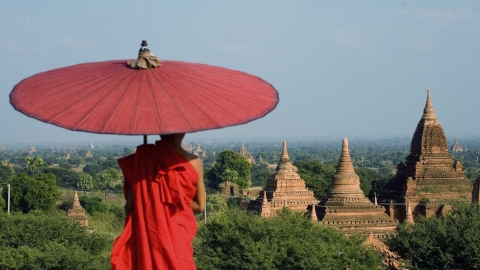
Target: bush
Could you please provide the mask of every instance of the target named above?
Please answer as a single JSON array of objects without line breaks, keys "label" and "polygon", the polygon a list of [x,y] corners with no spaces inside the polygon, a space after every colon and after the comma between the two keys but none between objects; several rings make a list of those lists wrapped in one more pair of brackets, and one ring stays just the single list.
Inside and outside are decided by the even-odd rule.
[{"label": "bush", "polygon": [[78,222],[59,215],[48,216],[36,213],[36,215],[24,214],[0,215],[0,269],[8,270],[13,269],[93,269],[110,269],[109,259],[101,254],[106,252],[111,244],[111,241],[105,236],[95,233],[88,233]]}]

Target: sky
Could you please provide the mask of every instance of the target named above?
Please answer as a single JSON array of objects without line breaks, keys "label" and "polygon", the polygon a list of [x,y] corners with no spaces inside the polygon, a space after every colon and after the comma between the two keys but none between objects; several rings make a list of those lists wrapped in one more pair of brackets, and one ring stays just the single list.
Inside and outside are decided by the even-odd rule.
[{"label": "sky", "polygon": [[308,138],[312,139],[341,138],[376,138],[411,137],[422,114],[426,99],[427,89],[431,90],[433,105],[449,141],[457,137],[479,137],[480,67],[480,1],[283,1],[279,0],[233,1],[106,1],[0,1],[0,143],[18,143],[123,140],[133,140],[128,136],[102,135],[70,131],[35,120],[15,111],[9,102],[9,95],[13,87],[23,79],[40,72],[80,63],[120,59],[136,58],[141,40],[146,39],[152,52],[161,59],[194,62],[225,67],[246,72],[260,77],[273,85],[279,93],[280,101],[276,109],[263,118],[244,125],[188,134],[187,139],[212,138]]}]

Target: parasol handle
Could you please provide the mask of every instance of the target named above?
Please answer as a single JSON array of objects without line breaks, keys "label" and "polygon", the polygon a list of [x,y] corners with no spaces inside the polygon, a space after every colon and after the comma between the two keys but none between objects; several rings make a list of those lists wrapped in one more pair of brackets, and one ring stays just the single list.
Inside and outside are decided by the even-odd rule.
[{"label": "parasol handle", "polygon": [[143,135],[143,139],[144,145],[147,145],[147,135]]}]

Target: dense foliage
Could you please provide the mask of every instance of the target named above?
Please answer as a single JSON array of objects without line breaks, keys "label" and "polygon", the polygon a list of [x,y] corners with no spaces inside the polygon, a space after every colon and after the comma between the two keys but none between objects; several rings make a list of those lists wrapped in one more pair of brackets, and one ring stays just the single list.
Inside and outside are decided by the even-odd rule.
[{"label": "dense foliage", "polygon": [[386,241],[391,250],[395,252],[412,265],[411,269],[423,270],[430,269],[480,269],[480,205],[476,204],[467,205],[455,205],[451,212],[444,217],[436,217],[428,218],[420,217],[413,225],[400,225],[397,230],[396,234],[391,235]]},{"label": "dense foliage", "polygon": [[332,164],[322,164],[319,160],[305,161],[302,160],[294,164],[297,166],[299,175],[305,180],[306,185],[310,190],[314,192],[316,198],[320,200],[326,197],[327,192],[330,187],[331,180],[336,170],[336,165]]},{"label": "dense foliage", "polygon": [[211,188],[216,188],[220,183],[228,181],[232,182],[238,185],[240,189],[246,188],[250,185],[251,165],[246,159],[242,157],[238,154],[231,151],[224,151],[219,154],[214,166],[209,172],[207,176],[209,184]]},{"label": "dense foliage", "polygon": [[[17,175],[7,182],[11,187],[10,198],[12,211],[20,211],[27,214],[30,210],[49,210],[54,208],[56,202],[60,195],[59,191],[56,185],[56,180],[54,175],[49,173],[50,174],[41,174],[34,179],[24,174]],[[7,194],[8,189],[4,188],[2,191],[2,196],[6,202],[8,196]]]},{"label": "dense foliage", "polygon": [[39,214],[14,214],[12,215],[0,214],[0,269],[8,270],[12,269],[56,269],[60,270],[79,269],[89,269],[93,270],[110,269],[109,258],[102,255],[108,250],[111,243],[108,238],[96,233],[88,233],[84,227],[81,227],[79,223],[63,216],[53,214],[49,215]]},{"label": "dense foliage", "polygon": [[198,269],[346,269],[347,265],[354,269],[382,269],[380,255],[362,244],[363,239],[356,237],[349,239],[333,229],[312,223],[305,217],[300,214],[291,212],[287,210],[280,212],[278,217],[270,218],[263,218],[238,210],[229,210],[210,217],[206,225],[201,225],[194,242],[195,250],[195,258]]}]

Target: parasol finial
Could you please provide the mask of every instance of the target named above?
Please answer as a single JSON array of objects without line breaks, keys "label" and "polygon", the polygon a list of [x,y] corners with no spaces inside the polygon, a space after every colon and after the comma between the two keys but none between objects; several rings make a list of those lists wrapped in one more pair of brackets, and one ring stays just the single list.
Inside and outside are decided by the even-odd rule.
[{"label": "parasol finial", "polygon": [[152,54],[151,54],[149,48],[148,50],[148,45],[146,40],[142,40],[141,47],[139,50],[138,57],[136,60],[130,61],[128,63],[129,66],[135,69],[146,70],[160,66],[162,63],[162,61]]}]

